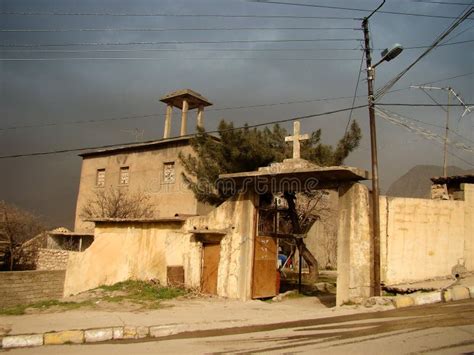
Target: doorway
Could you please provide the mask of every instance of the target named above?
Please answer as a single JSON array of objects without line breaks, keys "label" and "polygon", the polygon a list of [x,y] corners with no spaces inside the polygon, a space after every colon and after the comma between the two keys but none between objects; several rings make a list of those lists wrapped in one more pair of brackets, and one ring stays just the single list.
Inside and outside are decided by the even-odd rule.
[{"label": "doorway", "polygon": [[254,256],[252,286],[252,299],[273,297],[279,293],[277,289],[277,243],[276,238],[265,236],[256,236],[254,247]]},{"label": "doorway", "polygon": [[220,259],[220,252],[221,248],[219,243],[204,243],[203,246],[202,267],[201,288],[201,292],[206,294],[210,294],[217,295],[218,270]]}]

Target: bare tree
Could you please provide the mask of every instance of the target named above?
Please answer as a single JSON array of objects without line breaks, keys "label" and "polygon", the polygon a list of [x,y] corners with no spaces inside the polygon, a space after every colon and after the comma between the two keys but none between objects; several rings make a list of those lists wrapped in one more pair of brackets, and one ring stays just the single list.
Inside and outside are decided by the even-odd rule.
[{"label": "bare tree", "polygon": [[9,270],[13,270],[16,264],[20,258],[23,244],[46,230],[44,223],[36,216],[15,206],[0,200],[0,242],[1,240],[0,248],[3,249],[5,260]]},{"label": "bare tree", "polygon": [[[280,232],[287,234],[292,234],[301,236],[306,235],[316,221],[323,224],[328,231],[332,230],[336,227],[331,225],[331,216],[334,212],[329,203],[328,192],[323,190],[315,190],[313,191],[306,191],[298,193],[284,192],[282,196],[286,202],[286,215],[283,215],[279,223]],[[285,244],[290,245],[292,254],[296,248],[301,252],[301,255],[308,266],[309,270],[308,280],[316,280],[318,276],[319,262],[307,247],[304,239],[300,237],[293,240],[287,240]],[[335,243],[337,241],[329,236],[324,240],[328,239],[328,245],[319,245],[320,248],[327,248],[327,259],[332,260],[334,259],[332,250],[336,248]]]},{"label": "bare tree", "polygon": [[100,218],[151,218],[154,214],[154,207],[150,200],[150,196],[140,191],[132,193],[125,189],[107,188],[109,189],[104,189],[96,190],[94,194],[86,203],[81,212],[81,217],[85,219]]}]

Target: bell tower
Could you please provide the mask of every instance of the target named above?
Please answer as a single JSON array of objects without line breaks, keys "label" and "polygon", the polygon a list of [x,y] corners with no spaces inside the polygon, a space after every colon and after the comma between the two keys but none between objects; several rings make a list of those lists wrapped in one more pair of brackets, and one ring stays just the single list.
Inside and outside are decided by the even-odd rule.
[{"label": "bell tower", "polygon": [[204,107],[213,105],[213,104],[200,94],[190,89],[183,89],[167,94],[159,100],[167,104],[163,138],[170,138],[171,132],[172,115],[173,107],[175,107],[181,110],[181,119],[180,136],[185,136],[187,133],[187,115],[189,110],[197,109],[197,127],[204,127],[203,117]]}]

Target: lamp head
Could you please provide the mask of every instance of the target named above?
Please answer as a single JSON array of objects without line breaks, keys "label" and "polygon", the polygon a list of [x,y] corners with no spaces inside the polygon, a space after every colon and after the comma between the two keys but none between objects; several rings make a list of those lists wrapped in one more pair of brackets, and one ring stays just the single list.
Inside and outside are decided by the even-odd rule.
[{"label": "lamp head", "polygon": [[399,44],[397,43],[392,46],[393,47],[387,48],[381,52],[382,60],[389,61],[390,61],[396,57],[403,51],[403,47]]}]

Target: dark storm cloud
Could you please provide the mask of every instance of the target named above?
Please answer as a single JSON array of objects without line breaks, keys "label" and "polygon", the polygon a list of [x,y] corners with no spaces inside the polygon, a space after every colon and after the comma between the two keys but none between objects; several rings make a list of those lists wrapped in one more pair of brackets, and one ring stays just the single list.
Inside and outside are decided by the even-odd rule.
[{"label": "dark storm cloud", "polygon": [[[143,139],[161,138],[164,108],[158,98],[175,89],[192,88],[206,96],[219,108],[353,95],[360,61],[280,61],[275,58],[360,58],[361,53],[340,51],[236,52],[196,51],[203,48],[233,48],[252,49],[275,48],[359,48],[359,42],[348,43],[262,43],[165,45],[160,48],[191,48],[195,51],[161,52],[108,52],[98,53],[2,52],[2,58],[89,57],[156,57],[170,60],[142,61],[95,60],[31,62],[0,62],[1,80],[1,127],[49,122],[66,122],[156,113],[158,117],[7,131],[0,131],[0,152],[6,154],[135,141],[134,129],[144,130]],[[81,160],[73,154],[48,157],[0,160],[0,197],[47,216],[53,224],[72,224]],[[71,1],[47,0],[23,1],[3,0],[1,11],[221,14],[344,16],[362,17],[364,13],[250,3],[242,0],[214,1]],[[351,20],[270,19],[166,17],[29,16],[2,16],[2,28],[184,28],[207,27],[360,27],[360,22]],[[115,32],[0,33],[1,44],[162,41],[271,40],[313,38],[362,38],[361,31],[288,31],[275,29],[270,31]],[[441,147],[409,132],[380,120],[378,125],[382,187],[386,186],[414,164],[441,164]],[[453,20],[377,14],[370,20],[373,43],[376,48],[384,48],[398,41],[405,46],[429,45]],[[416,66],[397,84],[398,88],[467,72],[474,71],[472,44],[437,49]],[[208,110],[205,117],[207,129],[214,129],[221,118],[235,121],[236,125],[281,119],[351,106],[349,100],[273,106],[256,109],[218,111]],[[407,1],[386,1],[385,10],[458,16],[463,7]],[[305,131],[323,128],[324,142],[333,143],[343,134],[348,117],[346,113],[301,122]],[[376,82],[379,87],[413,61],[423,50],[406,51],[397,59],[378,68]],[[365,134],[361,147],[346,163],[368,168],[370,164],[366,110],[353,112]],[[440,109],[395,109],[410,117],[442,124],[445,116]],[[389,95],[383,100],[394,102],[430,102],[422,93],[409,90]],[[438,84],[454,86],[468,101],[473,102],[472,76]],[[373,9],[379,1],[342,1],[317,3]],[[55,49],[112,49],[157,48],[161,46],[83,46],[79,47],[51,47]],[[472,140],[472,115],[457,123],[459,130]],[[473,25],[470,19],[462,24],[453,35]],[[235,60],[189,60],[185,58],[233,58]],[[460,36],[455,40],[473,39],[471,30]],[[367,92],[363,80],[359,88],[359,96]],[[473,160],[469,153],[458,152],[461,157]],[[465,164],[453,158],[452,163],[467,168]],[[252,60],[236,59],[249,57],[268,59]],[[364,104],[367,99],[361,98],[355,103]],[[379,58],[379,51],[374,51],[375,61]]]}]

